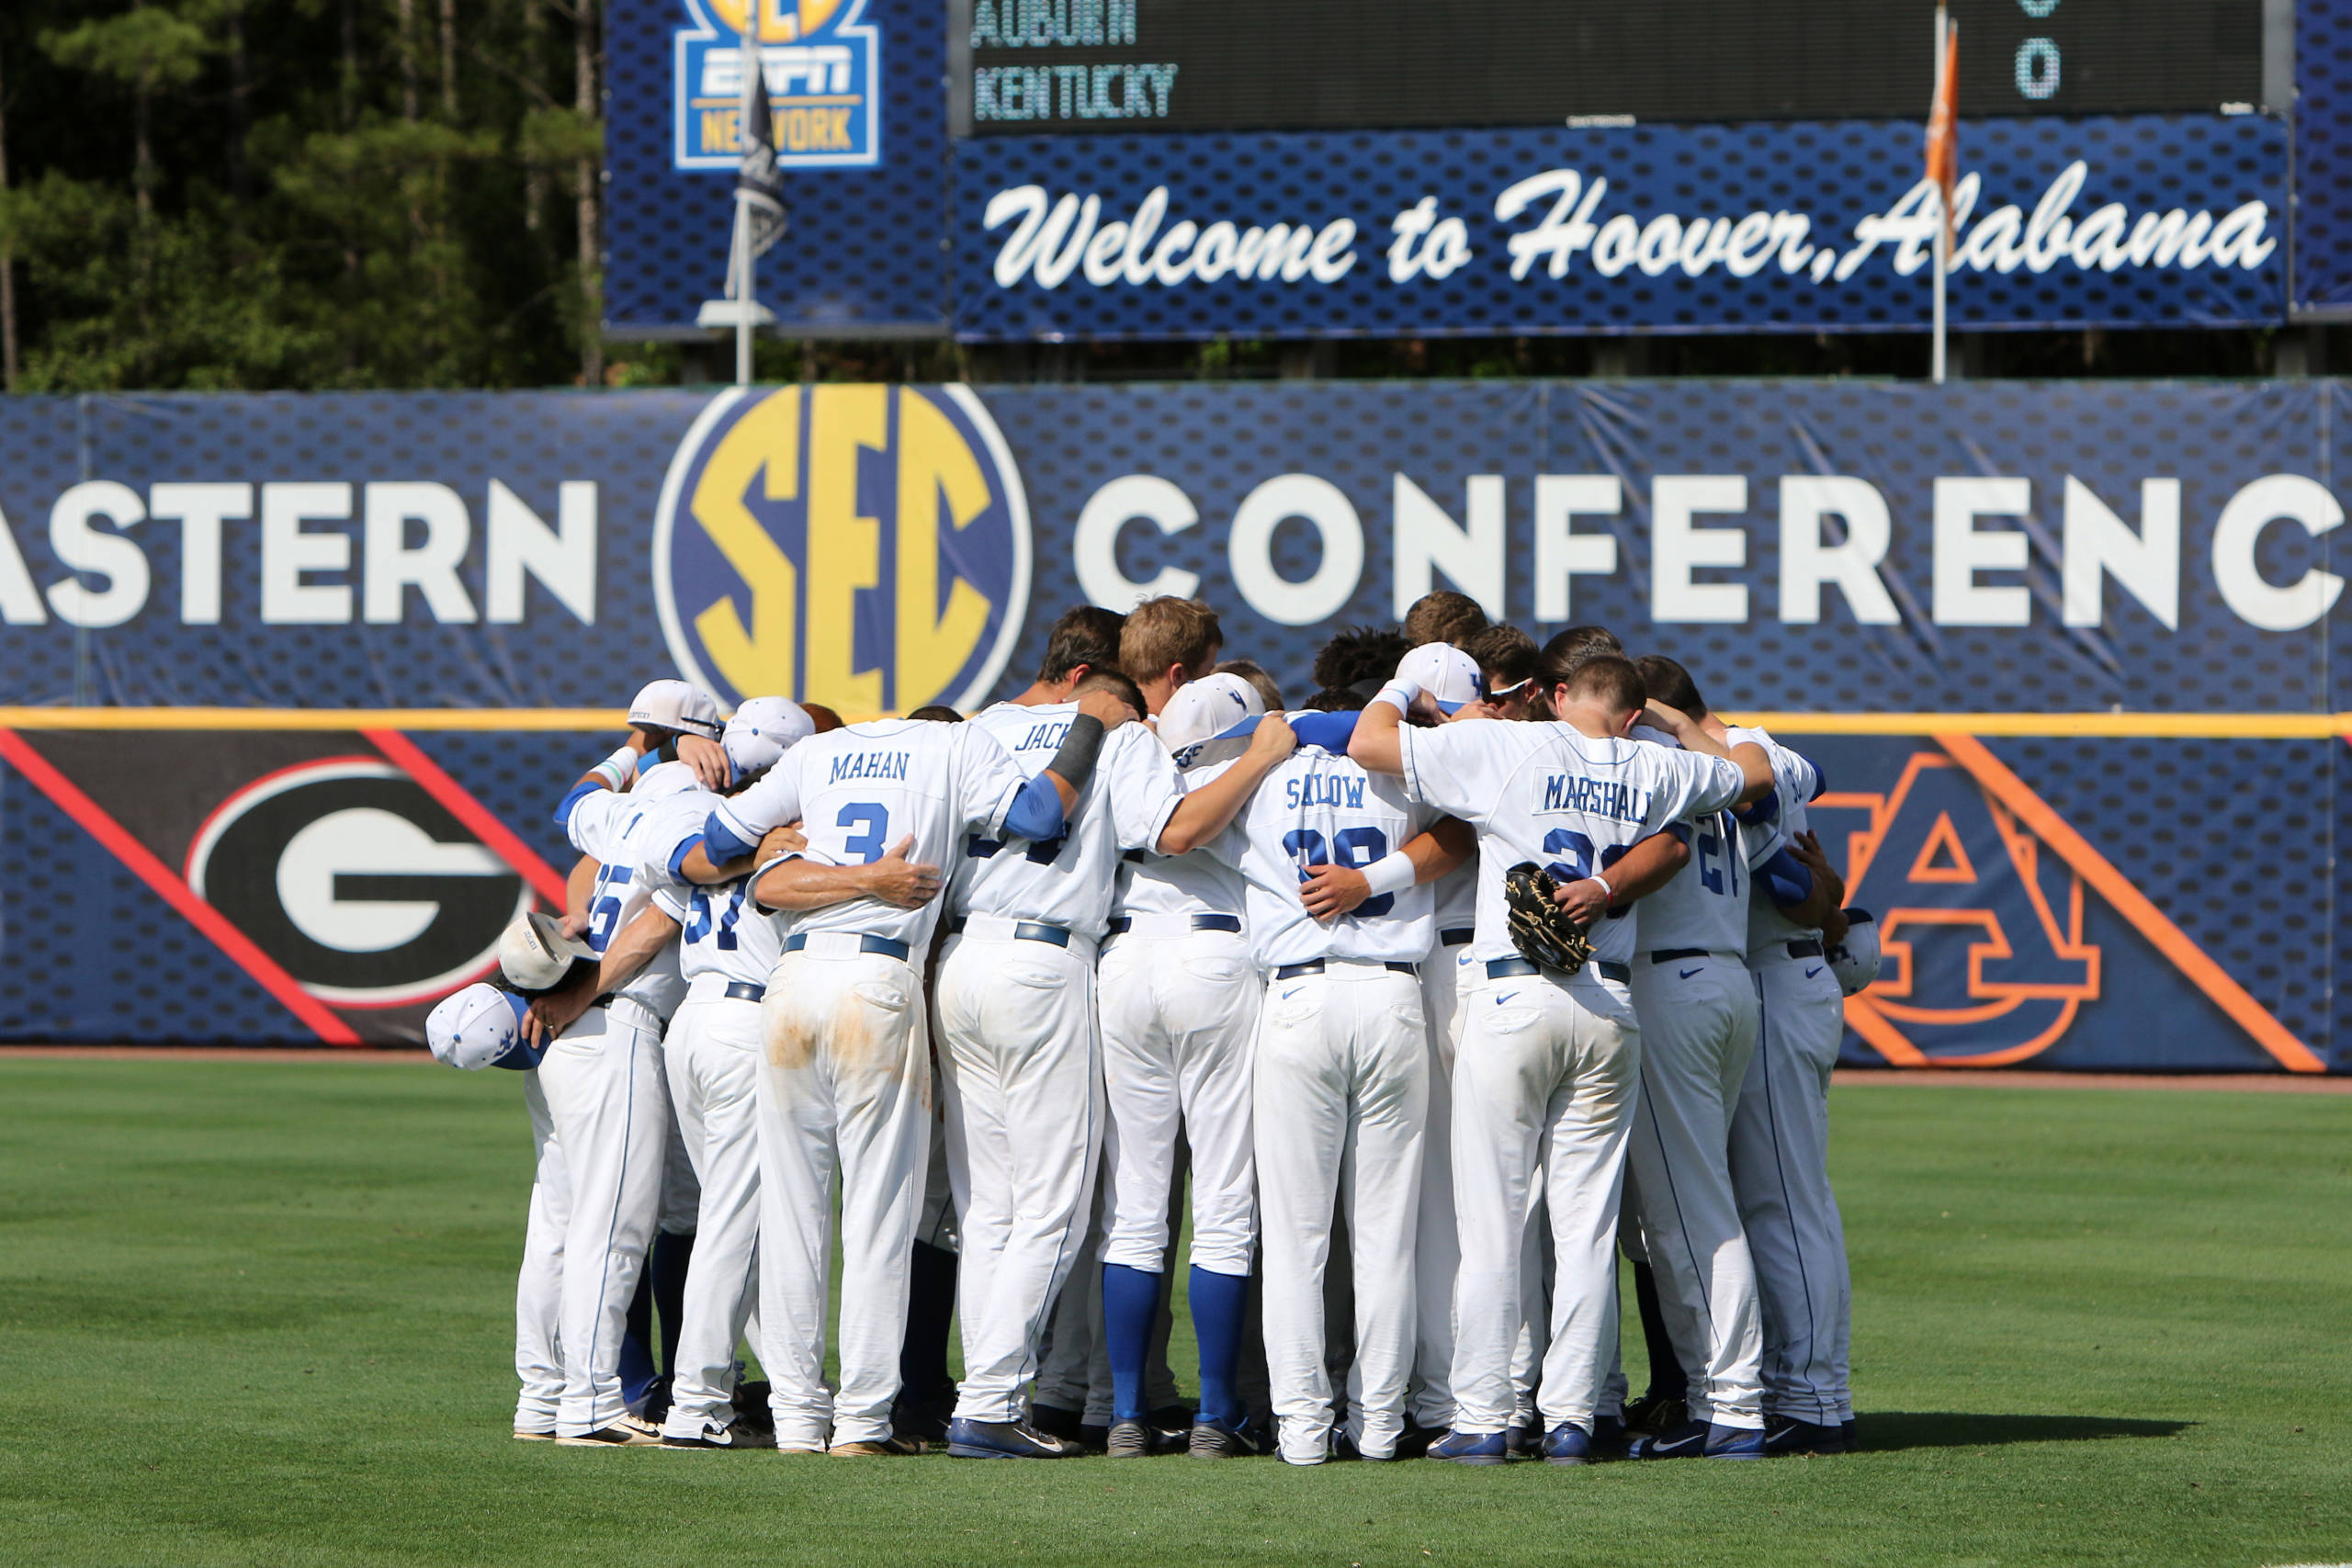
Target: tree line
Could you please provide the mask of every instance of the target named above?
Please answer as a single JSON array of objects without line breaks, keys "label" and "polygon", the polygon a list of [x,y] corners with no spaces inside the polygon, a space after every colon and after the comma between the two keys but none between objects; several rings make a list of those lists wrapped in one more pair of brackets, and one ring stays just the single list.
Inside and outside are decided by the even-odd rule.
[{"label": "tree line", "polygon": [[0,7],[0,366],[10,391],[543,385],[606,379],[599,322],[603,60],[597,0],[10,0]]}]

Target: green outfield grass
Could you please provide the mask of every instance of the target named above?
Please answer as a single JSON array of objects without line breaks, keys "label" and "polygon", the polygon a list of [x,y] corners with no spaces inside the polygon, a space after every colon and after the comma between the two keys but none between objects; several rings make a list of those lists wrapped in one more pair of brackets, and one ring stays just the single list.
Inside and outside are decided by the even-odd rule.
[{"label": "green outfield grass", "polygon": [[511,1291],[529,1160],[518,1081],[412,1065],[0,1061],[0,1365],[9,1435],[0,1444],[0,1562],[85,1564],[790,1563],[2288,1563],[2352,1558],[2352,1097],[1864,1086],[1837,1092],[1837,1163],[1855,1269],[1857,1394],[1869,1451],[1833,1460],[1471,1470],[1421,1461],[1292,1471],[1272,1461],[1012,1464],[564,1449],[511,1441]]}]

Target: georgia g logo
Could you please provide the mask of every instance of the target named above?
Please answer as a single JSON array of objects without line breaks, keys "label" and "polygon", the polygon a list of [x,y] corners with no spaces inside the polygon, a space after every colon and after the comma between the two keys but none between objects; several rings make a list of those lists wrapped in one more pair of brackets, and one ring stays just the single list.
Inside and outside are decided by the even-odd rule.
[{"label": "georgia g logo", "polygon": [[967,710],[985,698],[1003,669],[1025,614],[1032,553],[1027,506],[1011,454],[979,399],[965,387],[823,385],[770,390],[731,389],[716,397],[689,429],[667,472],[654,524],[652,577],[664,637],[680,672],[729,705],[762,694],[824,703],[851,718],[944,702]]}]

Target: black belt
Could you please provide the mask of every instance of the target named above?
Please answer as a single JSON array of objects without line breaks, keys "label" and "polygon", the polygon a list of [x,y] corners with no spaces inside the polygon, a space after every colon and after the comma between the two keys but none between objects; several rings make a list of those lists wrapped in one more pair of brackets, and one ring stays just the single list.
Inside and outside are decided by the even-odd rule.
[{"label": "black belt", "polygon": [[[1217,931],[1238,933],[1243,929],[1239,917],[1221,914],[1195,914],[1190,917],[1190,930],[1196,931]],[[1132,929],[1132,918],[1117,916],[1108,922],[1109,934],[1125,934]]]},{"label": "black belt", "polygon": [[[1487,961],[1485,971],[1489,978],[1538,976],[1546,972],[1528,959],[1513,957]],[[1597,972],[1602,978],[1623,984],[1630,982],[1631,971],[1628,965],[1609,961],[1595,961],[1585,965],[1585,970]]]},{"label": "black belt", "polygon": [[[1020,921],[1015,923],[1012,940],[1042,942],[1067,949],[1072,940],[1072,933],[1067,929],[1042,922]],[[967,920],[958,917],[950,923],[950,935],[965,933]]]},{"label": "black belt", "polygon": [[1816,939],[1801,939],[1788,942],[1785,946],[1789,956],[1793,959],[1818,958],[1824,955],[1823,944]]},{"label": "black belt", "polygon": [[[1326,972],[1327,965],[1324,960],[1319,959],[1281,966],[1275,972],[1275,979],[1279,981]],[[1386,970],[1418,977],[1418,966],[1411,963],[1387,960],[1382,966]]]},{"label": "black belt", "polygon": [[1648,957],[1653,965],[1681,962],[1693,959],[1702,959],[1711,956],[1710,950],[1683,948],[1679,949],[1655,950],[1649,953]]},{"label": "black belt", "polygon": [[763,985],[742,982],[730,982],[724,987],[723,996],[726,999],[736,999],[759,1002],[763,999],[766,990]]},{"label": "black belt", "polygon": [[616,998],[616,993],[608,993],[596,997],[589,1005],[592,1009],[608,1009]]},{"label": "black belt", "polygon": [[1452,928],[1440,931],[1441,945],[1449,947],[1464,944],[1475,938],[1475,928]]},{"label": "black belt", "polygon": [[[884,955],[904,962],[908,960],[910,949],[907,943],[893,939],[869,934],[860,934],[858,938],[860,953]],[[785,943],[785,952],[802,952],[807,947],[810,932],[789,935]]]}]

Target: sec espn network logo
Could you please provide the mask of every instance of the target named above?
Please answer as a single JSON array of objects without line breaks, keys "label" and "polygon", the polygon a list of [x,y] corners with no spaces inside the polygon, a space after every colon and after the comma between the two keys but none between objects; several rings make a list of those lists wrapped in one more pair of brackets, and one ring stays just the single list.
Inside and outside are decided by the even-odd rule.
[{"label": "sec espn network logo", "polygon": [[680,671],[729,705],[763,694],[821,702],[853,716],[944,702],[969,710],[990,692],[1022,628],[1029,585],[1032,544],[1026,502],[1012,457],[979,399],[965,387],[823,386],[720,393],[695,422],[672,461],[660,498],[653,536],[652,581],[665,640]]},{"label": "sec espn network logo", "polygon": [[530,907],[532,892],[520,874],[479,841],[414,781],[379,758],[339,757],[288,767],[256,779],[223,801],[202,824],[189,848],[185,874],[189,886],[319,1000],[345,1009],[391,1008],[432,999],[488,972],[502,928]]},{"label": "sec espn network logo", "polygon": [[742,87],[741,37],[752,29],[772,107],[777,164],[784,168],[869,167],[880,163],[880,40],[877,28],[861,21],[865,0],[680,0],[691,23],[674,33],[674,166],[680,169],[734,169],[741,157],[738,125]]}]

